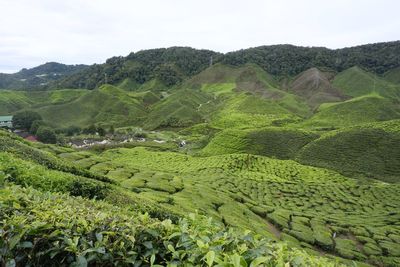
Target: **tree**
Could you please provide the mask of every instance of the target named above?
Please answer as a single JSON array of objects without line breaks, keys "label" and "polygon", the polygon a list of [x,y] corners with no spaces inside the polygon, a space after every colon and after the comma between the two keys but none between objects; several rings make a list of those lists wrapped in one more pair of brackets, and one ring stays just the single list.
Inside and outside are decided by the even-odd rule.
[{"label": "tree", "polygon": [[42,118],[37,112],[31,111],[20,111],[13,116],[13,124],[14,128],[17,128],[26,130],[30,130],[32,125],[34,121],[40,121],[43,119]]},{"label": "tree", "polygon": [[81,128],[77,126],[72,125],[68,127],[69,128],[64,129],[64,133],[68,136],[72,136],[76,134],[79,134],[81,132]]},{"label": "tree", "polygon": [[37,131],[36,135],[37,135],[38,140],[44,143],[48,143],[55,144],[57,141],[57,137],[53,129],[50,128],[45,126],[41,126]]},{"label": "tree", "polygon": [[91,125],[83,130],[83,133],[86,134],[94,134],[96,133],[96,129],[95,125],[91,124],[93,125]]},{"label": "tree", "polygon": [[101,136],[105,136],[106,132],[104,128],[99,126],[100,127],[96,127],[98,128],[96,129],[98,134]]},{"label": "tree", "polygon": [[37,133],[38,129],[42,126],[44,126],[44,122],[41,120],[36,120],[34,121],[33,121],[29,130],[30,133],[34,135]]}]

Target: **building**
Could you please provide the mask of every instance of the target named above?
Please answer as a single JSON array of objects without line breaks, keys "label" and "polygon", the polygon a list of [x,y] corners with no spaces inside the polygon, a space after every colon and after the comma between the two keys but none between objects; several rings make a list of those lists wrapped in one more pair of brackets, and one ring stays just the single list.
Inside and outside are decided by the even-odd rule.
[{"label": "building", "polygon": [[13,116],[0,116],[0,128],[12,128],[12,122]]}]

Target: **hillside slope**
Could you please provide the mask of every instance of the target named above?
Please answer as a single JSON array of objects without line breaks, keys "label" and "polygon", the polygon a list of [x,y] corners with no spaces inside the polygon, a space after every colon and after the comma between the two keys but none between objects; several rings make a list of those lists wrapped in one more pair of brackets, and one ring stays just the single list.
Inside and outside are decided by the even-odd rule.
[{"label": "hillside slope", "polygon": [[333,169],[347,175],[354,177],[358,175],[390,182],[399,182],[400,172],[400,145],[400,120],[394,120],[385,122],[373,123],[350,128],[329,133],[316,140],[311,142],[301,149],[297,157],[298,161],[305,164]]},{"label": "hillside slope", "polygon": [[312,68],[305,71],[300,74],[291,82],[290,87],[291,92],[304,98],[310,106],[314,107],[318,107],[321,103],[334,102],[340,102],[349,97],[347,97],[337,89],[331,85],[329,78],[329,74],[322,72],[316,68]]}]

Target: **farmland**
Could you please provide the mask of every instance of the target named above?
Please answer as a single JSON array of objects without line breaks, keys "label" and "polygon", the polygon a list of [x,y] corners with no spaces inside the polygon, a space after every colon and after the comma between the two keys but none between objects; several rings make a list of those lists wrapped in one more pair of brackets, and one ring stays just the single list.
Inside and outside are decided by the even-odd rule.
[{"label": "farmland", "polygon": [[[35,88],[31,90],[0,90],[0,115],[35,114],[37,124],[53,131],[56,138],[54,144],[27,141],[22,134],[37,135],[35,127],[14,132],[0,129],[0,266],[41,266],[56,263],[75,266],[246,266],[400,266],[400,90],[397,66],[390,60],[378,68],[367,65],[360,59],[357,66],[341,63],[333,66],[326,55],[325,65],[307,65],[298,58],[291,66],[274,58],[279,69],[269,63],[270,57],[259,60],[265,48],[258,48],[222,55],[211,51],[179,48],[143,51],[126,57],[116,58],[53,81],[52,88]],[[109,70],[108,83],[102,80],[102,68]],[[208,67],[210,54],[215,56],[216,63]],[[194,60],[189,63],[185,60],[189,55]]]}]

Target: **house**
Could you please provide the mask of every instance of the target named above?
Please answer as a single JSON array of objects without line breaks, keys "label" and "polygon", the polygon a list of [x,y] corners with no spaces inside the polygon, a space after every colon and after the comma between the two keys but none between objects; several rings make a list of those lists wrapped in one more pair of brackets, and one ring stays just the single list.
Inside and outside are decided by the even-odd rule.
[{"label": "house", "polygon": [[0,116],[0,128],[12,128],[12,122],[13,116]]}]

